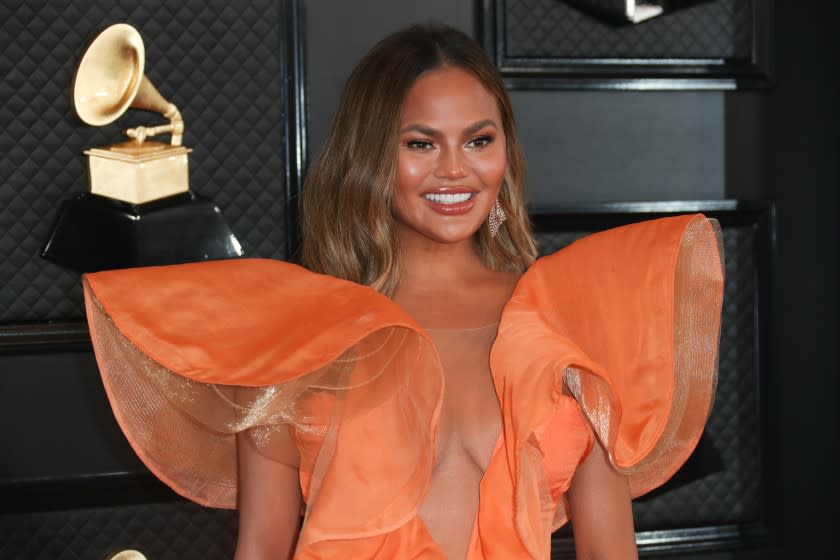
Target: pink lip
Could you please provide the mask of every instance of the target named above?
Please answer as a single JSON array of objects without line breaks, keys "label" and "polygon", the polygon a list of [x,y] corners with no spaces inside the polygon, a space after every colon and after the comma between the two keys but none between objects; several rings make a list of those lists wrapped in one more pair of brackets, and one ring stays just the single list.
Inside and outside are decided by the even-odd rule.
[{"label": "pink lip", "polygon": [[428,194],[449,194],[472,193],[478,193],[475,189],[466,187],[452,186],[445,186],[427,190],[422,193],[423,195]]}]

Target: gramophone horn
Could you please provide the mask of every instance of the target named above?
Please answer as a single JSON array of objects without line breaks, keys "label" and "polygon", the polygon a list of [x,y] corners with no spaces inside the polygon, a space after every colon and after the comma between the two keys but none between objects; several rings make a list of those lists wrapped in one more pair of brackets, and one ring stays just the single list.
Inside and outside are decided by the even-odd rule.
[{"label": "gramophone horn", "polygon": [[140,142],[146,137],[155,133],[172,132],[172,145],[180,145],[183,131],[183,121],[175,105],[164,99],[144,74],[145,54],[143,41],[138,31],[130,25],[121,23],[108,27],[94,39],[84,54],[74,77],[73,98],[74,107],[80,119],[91,125],[100,126],[113,122],[130,107],[159,113],[170,119],[170,125],[151,129],[140,127],[126,133]]}]

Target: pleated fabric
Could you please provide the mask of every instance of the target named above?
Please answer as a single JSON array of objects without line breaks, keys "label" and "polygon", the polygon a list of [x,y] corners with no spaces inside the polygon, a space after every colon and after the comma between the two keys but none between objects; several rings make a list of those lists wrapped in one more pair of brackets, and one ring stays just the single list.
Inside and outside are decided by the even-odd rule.
[{"label": "pleated fabric", "polygon": [[[441,361],[429,336],[393,302],[368,288],[276,261],[245,259],[103,272],[86,275],[84,282],[88,318],[97,359],[114,413],[133,448],[153,473],[185,497],[210,507],[236,507],[236,434],[245,430],[267,454],[273,432],[291,429],[297,442],[306,512],[296,558],[444,558],[417,515],[432,476],[435,430],[445,388]],[[628,475],[635,496],[666,482],[687,458],[700,438],[714,395],[723,283],[719,227],[701,215],[650,221],[593,235],[535,264],[524,274],[503,313],[489,362],[502,412],[503,433],[482,481],[469,558],[548,558],[550,533],[567,520],[564,496],[575,470],[598,438],[615,467]]]}]

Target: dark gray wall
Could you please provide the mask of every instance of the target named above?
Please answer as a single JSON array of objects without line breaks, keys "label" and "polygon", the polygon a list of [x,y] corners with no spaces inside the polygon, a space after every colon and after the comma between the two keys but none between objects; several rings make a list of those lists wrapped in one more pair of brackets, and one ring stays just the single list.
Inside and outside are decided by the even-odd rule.
[{"label": "dark gray wall", "polygon": [[[724,116],[724,94],[717,92],[542,92],[515,91],[511,93],[527,166],[526,184],[529,201],[535,207],[623,201],[719,199],[725,197]],[[471,0],[434,0],[420,3],[379,0],[359,0],[352,2],[310,0],[307,5],[307,51],[310,158],[318,153],[334,115],[341,86],[353,66],[378,39],[409,24],[436,20],[475,34],[475,2]]]},{"label": "dark gray wall", "polygon": [[717,92],[673,92],[515,91],[511,94],[527,167],[526,187],[531,204],[537,207],[623,201],[719,199],[724,197],[723,93]]},{"label": "dark gray wall", "polygon": [[105,473],[142,472],[141,464],[116,426],[92,354],[88,353],[0,356],[0,394],[2,398],[0,409],[0,459],[0,484],[11,480],[82,476]]},{"label": "dark gray wall", "polygon": [[341,2],[333,0],[307,0],[306,5],[307,29],[307,89],[309,121],[310,159],[317,153],[324,140],[336,109],[341,87],[355,64],[373,44],[391,32],[413,23],[441,22],[454,26],[473,34],[473,3],[466,0],[428,0],[421,2],[412,2],[381,0],[354,0],[350,2]]}]

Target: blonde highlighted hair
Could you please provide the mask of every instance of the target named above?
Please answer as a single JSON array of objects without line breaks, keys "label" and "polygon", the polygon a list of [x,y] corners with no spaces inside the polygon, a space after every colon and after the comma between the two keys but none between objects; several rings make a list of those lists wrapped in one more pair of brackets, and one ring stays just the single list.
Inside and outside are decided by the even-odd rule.
[{"label": "blonde highlighted hair", "polygon": [[308,172],[302,195],[302,262],[311,270],[368,285],[387,295],[393,294],[399,280],[399,246],[394,227],[392,203],[395,186],[399,128],[402,105],[409,89],[423,73],[446,66],[459,67],[471,73],[497,101],[506,138],[507,168],[498,199],[508,219],[494,238],[485,226],[475,234],[480,257],[489,270],[522,271],[534,260],[536,253],[522,194],[523,166],[511,105],[498,71],[475,41],[459,30],[435,25],[411,27],[384,38],[360,61],[344,86],[332,128],[320,155]]}]

